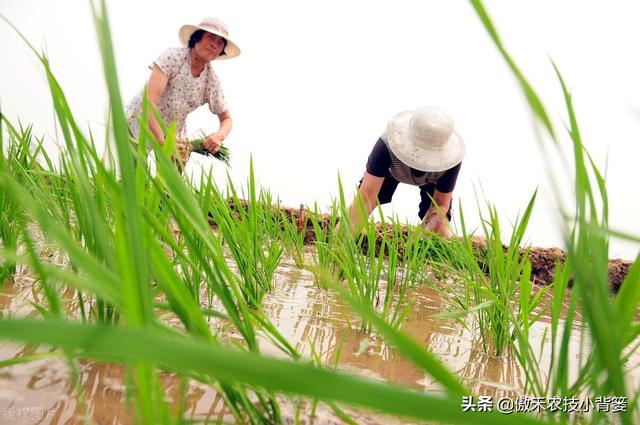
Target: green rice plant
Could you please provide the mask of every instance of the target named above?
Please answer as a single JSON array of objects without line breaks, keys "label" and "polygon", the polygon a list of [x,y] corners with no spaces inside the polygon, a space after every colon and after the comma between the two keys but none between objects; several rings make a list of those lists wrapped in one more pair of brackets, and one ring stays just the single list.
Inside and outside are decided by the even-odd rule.
[{"label": "green rice plant", "polygon": [[[160,156],[161,173],[173,174],[170,185],[163,189],[169,192],[170,198],[179,201],[169,203],[168,207],[181,230],[189,256],[185,257],[193,268],[200,268],[203,272],[208,287],[222,303],[226,312],[214,314],[222,318],[237,328],[244,338],[249,350],[255,352],[259,351],[254,328],[259,315],[251,310],[245,299],[242,283],[233,274],[226,264],[218,239],[210,230],[206,219],[190,192],[179,179],[179,174],[168,158]],[[261,422],[262,415],[251,402],[246,390],[232,384],[223,384],[222,388],[227,395],[225,399],[230,408],[235,409],[235,417],[240,418],[248,414],[251,422]],[[270,395],[257,392],[261,406],[269,406],[265,410],[267,417],[277,422],[279,415],[279,409],[275,400]],[[183,291],[184,286],[179,277],[166,268],[165,273],[172,275],[172,287],[163,291],[168,295],[177,290]],[[276,339],[283,340],[274,327],[270,326],[264,319],[260,319],[261,326]],[[193,304],[197,299],[191,294],[185,294],[177,301]],[[159,262],[163,255],[158,251]],[[176,307],[171,306],[173,311],[178,311]]]},{"label": "green rice plant", "polygon": [[[350,214],[345,199],[343,187],[340,178],[338,182],[340,197],[340,226],[338,227],[339,239],[334,243],[334,247],[331,253],[335,262],[339,267],[340,275],[346,280],[351,295],[357,299],[365,302],[375,308],[383,306],[380,300],[380,283],[384,266],[384,254],[387,244],[386,238],[383,234],[380,243],[379,256],[377,250],[378,234],[375,222],[370,217],[362,223],[359,233],[353,233],[350,218]],[[364,217],[367,217],[363,200],[359,195],[353,208],[360,208]],[[367,333],[371,331],[371,324],[366,320],[361,320],[361,330]]]},{"label": "green rice plant", "polygon": [[326,288],[326,284],[336,275],[336,266],[332,255],[334,242],[335,238],[334,229],[338,222],[339,212],[339,208],[336,202],[332,202],[331,211],[326,222],[322,219],[322,215],[319,211],[317,203],[314,203],[313,211],[309,216],[314,232],[315,238],[313,246],[313,250],[314,266],[307,266],[314,275],[315,281],[319,287]]},{"label": "green rice plant", "polygon": [[[377,237],[374,224],[369,221],[369,225],[365,225],[366,233],[363,237],[351,237],[345,236],[333,250],[334,261],[339,265],[341,274],[347,283],[351,294],[358,299],[364,300],[373,307],[381,307],[380,292],[380,282],[384,266],[384,255],[377,256],[375,248]],[[367,333],[371,331],[371,324],[364,319],[361,323],[361,329]],[[367,243],[368,248],[366,254],[362,253],[361,243],[364,239]],[[386,241],[382,241],[381,251],[386,248]]]},{"label": "green rice plant", "polygon": [[402,322],[409,312],[411,306],[411,302],[407,302],[406,296],[408,287],[412,285],[411,273],[410,270],[412,265],[411,261],[416,259],[410,257],[404,263],[404,252],[401,258],[400,251],[401,248],[405,249],[407,245],[403,231],[403,227],[397,218],[392,218],[390,225],[392,230],[390,235],[386,232],[387,225],[379,205],[379,211],[381,219],[382,236],[386,247],[386,253],[382,248],[378,254],[380,258],[386,256],[386,282],[383,305],[381,314],[383,318],[387,318],[389,324],[394,327],[399,327]]},{"label": "green rice plant", "polygon": [[282,247],[282,251],[284,254],[284,249],[282,237],[281,205],[279,200],[274,198],[270,190],[266,188],[261,188],[258,198],[260,216],[259,221],[261,222],[264,229],[266,241],[277,242],[275,245]]},{"label": "green rice plant", "polygon": [[284,209],[280,209],[280,218],[281,238],[287,254],[293,259],[298,268],[305,268],[305,254],[304,247],[306,232],[306,213],[302,204],[299,210],[298,217],[292,214],[288,215]]},{"label": "green rice plant", "polygon": [[394,230],[403,234],[399,241],[399,251],[401,251],[399,268],[400,278],[405,286],[409,287],[421,284],[433,284],[433,276],[438,275],[442,280],[446,280],[458,274],[465,266],[460,259],[461,242],[455,238],[449,240],[436,233],[427,233],[423,226],[402,226],[401,230]]},{"label": "green rice plant", "polygon": [[[50,160],[44,155],[50,169],[45,172],[39,166],[29,172],[29,179],[24,178],[28,173],[15,174],[20,178],[21,185],[38,195],[35,199],[49,211],[55,220],[55,226],[62,225],[74,232],[74,238],[88,249],[98,254],[105,262],[113,259],[113,252],[107,248],[109,239],[111,215],[105,202],[108,190],[96,191],[95,182],[105,177],[105,168],[94,161],[97,157],[95,147],[83,138],[69,110],[65,97],[50,71],[46,57],[40,56],[41,60],[47,70],[52,92],[55,98],[54,105],[59,122],[66,131],[63,131],[68,149],[69,157],[63,157],[60,166],[63,176],[55,178]],[[98,320],[112,320],[114,311],[98,299],[96,307]],[[58,304],[59,300],[55,301],[49,296],[49,304]],[[79,140],[76,145],[71,139]],[[26,133],[28,145],[30,136]],[[53,291],[44,291],[50,295]],[[72,267],[78,266],[72,262]],[[84,307],[84,301],[79,304]],[[25,232],[25,238],[29,237]]]},{"label": "green rice plant", "polygon": [[[471,235],[465,230],[463,222],[464,236],[461,238],[452,238],[448,239],[436,234],[431,233],[423,244],[422,248],[425,252],[424,256],[428,264],[438,273],[441,269],[450,271],[455,270],[465,270],[469,268],[470,264],[485,264],[484,251],[475,249]],[[457,276],[454,274],[449,277]]]},{"label": "green rice plant", "polygon": [[[406,236],[398,240],[402,248],[402,253],[399,267],[403,286],[406,288],[414,286],[423,280],[424,273],[423,272],[427,262],[427,257],[429,242],[433,240],[433,234],[429,238],[425,238],[425,233],[421,227],[416,228],[407,226]],[[396,229],[396,225],[394,222],[394,232],[399,235],[402,229]]]},{"label": "green rice plant", "polygon": [[[44,139],[36,139],[33,134],[31,125],[25,128],[21,125],[15,126],[4,116],[0,112],[0,169],[9,173],[24,187],[38,194],[39,198],[44,205],[55,206],[55,195],[59,195],[59,185],[54,184],[60,180],[53,177],[58,175],[48,171],[39,163],[38,158],[40,156],[47,161],[50,170],[52,168],[50,159],[43,147]],[[29,219],[24,212],[11,198],[6,192],[0,192],[0,239],[5,250],[13,251],[17,249],[23,223],[28,223]],[[15,263],[7,259],[0,269],[0,282],[4,282],[6,278],[11,278],[15,271]],[[68,205],[65,201],[63,211],[68,215]],[[51,214],[60,214],[52,206]]]},{"label": "green rice plant", "polygon": [[[569,270],[573,276],[573,288],[569,310],[569,315],[580,310],[583,329],[589,329],[591,345],[586,366],[581,369],[578,386],[588,383],[583,390],[589,394],[627,397],[629,393],[625,371],[626,351],[633,348],[639,333],[637,322],[637,309],[640,299],[638,264],[640,257],[636,259],[623,285],[629,285],[619,291],[618,297],[611,299],[608,281],[608,239],[611,234],[638,242],[638,238],[619,232],[611,232],[608,223],[608,196],[604,177],[584,147],[570,93],[558,68],[553,64],[564,96],[568,120],[567,128],[573,149],[575,213],[570,213],[556,185],[556,202],[564,220],[561,224],[566,244],[567,260],[563,274]],[[546,130],[546,134],[556,147],[560,147],[560,139],[549,119],[543,104],[506,50],[481,1],[472,0],[473,7],[523,90],[531,111]],[[573,320],[565,325],[559,350],[553,348],[555,371],[553,390],[567,391],[567,367],[570,363],[566,342]],[[627,411],[620,413],[619,419],[624,425],[638,422],[638,392],[630,398],[631,405]],[[560,302],[554,297],[552,333],[557,341],[559,323],[558,306]],[[593,423],[608,422],[612,419],[600,412],[594,412]],[[543,136],[538,138],[545,154]]]},{"label": "green rice plant", "polygon": [[[571,292],[566,312],[562,312],[567,294],[571,268],[569,264],[557,262],[552,286],[553,291],[550,309],[551,325],[551,352],[549,356],[550,365],[548,369],[542,368],[540,362],[545,342],[544,336],[541,347],[533,347],[528,338],[529,327],[527,321],[523,321],[523,326],[515,330],[516,342],[514,349],[516,357],[521,365],[526,377],[525,391],[543,397],[559,396],[564,397],[577,397],[583,394],[582,390],[587,382],[590,366],[589,359],[579,358],[577,362],[569,356],[569,340],[576,324],[577,308],[577,292]],[[572,367],[578,370],[577,378],[571,386],[569,382],[569,372]],[[564,329],[559,329],[559,323],[564,320]],[[520,309],[525,315],[528,308],[524,307]]]},{"label": "green rice plant", "polygon": [[496,207],[488,204],[489,218],[481,221],[487,245],[483,246],[480,260],[467,231],[461,209],[461,223],[463,235],[463,249],[456,249],[461,246],[455,243],[451,247],[449,258],[454,259],[455,268],[447,266],[443,269],[461,277],[466,285],[463,291],[444,288],[441,292],[451,307],[453,311],[438,316],[458,319],[472,314],[482,337],[483,347],[488,351],[490,342],[497,356],[501,356],[508,347],[513,346],[515,338],[515,329],[523,329],[527,340],[526,331],[539,316],[532,314],[538,305],[545,290],[533,295],[530,284],[531,266],[528,256],[528,249],[521,250],[522,241],[532,212],[536,197],[535,192],[528,204],[522,217],[515,220],[508,246],[503,246],[501,229]]},{"label": "green rice plant", "polygon": [[[334,243],[332,254],[335,263],[339,266],[340,274],[346,281],[352,296],[381,311],[382,316],[393,327],[399,327],[409,311],[411,302],[406,299],[406,289],[414,283],[423,266],[426,253],[422,239],[425,234],[421,229],[414,229],[411,236],[405,237],[404,228],[397,220],[392,218],[389,227],[379,205],[378,210],[382,221],[379,225],[373,222],[372,218],[363,221],[358,233],[351,232],[351,212],[347,208],[342,185],[339,178],[340,224],[336,230],[338,238]],[[367,216],[363,200],[358,194],[352,208],[359,208],[361,217]],[[371,323],[363,319],[361,329],[365,332],[371,332]],[[380,283],[384,273],[386,284],[382,292]],[[401,255],[400,249],[408,250]],[[410,239],[410,246],[405,242]]]},{"label": "green rice plant", "polygon": [[[530,306],[529,300],[531,295],[530,286],[531,266],[528,256],[528,248],[522,253],[520,247],[535,203],[536,191],[529,202],[521,219],[516,217],[506,253],[502,244],[502,236],[496,207],[489,206],[489,220],[482,223],[487,243],[485,254],[486,268],[488,275],[488,279],[481,288],[483,300],[492,302],[486,308],[478,310],[476,314],[484,316],[478,321],[487,325],[497,356],[500,356],[513,340],[512,327],[528,329]],[[516,306],[514,302],[519,298],[521,303],[517,304],[522,314],[512,313]],[[483,340],[487,339],[487,328],[481,329]]]},{"label": "green rice plant", "polygon": [[243,281],[241,288],[242,293],[247,303],[255,308],[259,307],[265,294],[273,288],[273,274],[282,257],[283,248],[279,240],[274,237],[275,225],[272,216],[272,206],[265,203],[265,195],[257,193],[253,169],[253,164],[251,160],[249,179],[247,187],[248,193],[248,199],[245,205],[229,176],[227,187],[233,207],[231,209],[227,200],[215,187],[212,193],[213,197],[211,215],[218,228],[235,261]]},{"label": "green rice plant", "polygon": [[[405,227],[397,219],[391,218],[389,225],[378,205],[381,223],[376,225],[371,217],[362,223],[359,233],[352,233],[350,220],[351,214],[347,209],[341,183],[339,180],[340,197],[341,223],[338,229],[340,239],[334,243],[334,260],[340,267],[341,276],[346,279],[352,296],[379,311],[386,322],[393,327],[399,327],[409,312],[412,302],[406,298],[408,288],[415,283],[422,270],[426,253],[423,241],[425,233],[421,228],[409,230],[409,235],[405,235]],[[360,214],[363,218],[367,215],[362,198],[357,195],[353,208],[360,208]],[[364,319],[361,323],[361,329],[366,332],[371,332],[371,323]],[[380,284],[383,274],[386,279],[386,284],[383,291]]]},{"label": "green rice plant", "polygon": [[[0,190],[0,239],[2,246],[5,250],[14,251],[17,249],[20,231],[20,223],[23,218],[23,212],[19,205],[13,201],[5,190]],[[5,121],[4,115],[0,114],[0,172],[7,172],[11,173],[10,164],[16,163],[21,164],[24,160],[25,156],[24,151],[25,143],[11,143],[5,148],[3,124]],[[0,255],[0,286],[3,286],[5,281],[9,279],[13,279],[16,269],[16,262],[10,259]]]}]

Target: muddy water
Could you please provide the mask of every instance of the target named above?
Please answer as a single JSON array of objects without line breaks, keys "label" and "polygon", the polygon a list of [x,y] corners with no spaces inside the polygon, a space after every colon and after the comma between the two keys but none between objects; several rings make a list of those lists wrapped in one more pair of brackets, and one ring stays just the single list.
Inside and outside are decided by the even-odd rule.
[{"label": "muddy water", "polygon": [[[264,300],[264,311],[281,333],[303,354],[310,355],[312,345],[326,364],[336,365],[339,369],[382,381],[388,381],[424,391],[441,391],[429,376],[404,359],[381,338],[360,332],[358,320],[340,300],[329,291],[317,288],[310,272],[297,269],[292,262],[285,259],[279,268],[275,281],[275,290]],[[134,422],[125,405],[125,381],[123,367],[88,361],[79,362],[79,381],[75,381],[65,359],[55,356],[0,369],[0,423],[31,424],[78,424],[90,421],[101,424],[126,424]],[[461,377],[476,395],[504,396],[513,398],[523,393],[525,378],[517,360],[509,353],[500,358],[485,354],[480,337],[457,322],[431,317],[447,308],[437,292],[425,286],[409,289],[408,297],[415,302],[403,325],[403,329],[441,358],[451,370]],[[16,284],[6,285],[0,297],[0,312],[2,316],[38,316],[29,301],[42,302],[42,296],[30,275],[20,274]],[[190,419],[205,420],[228,419],[222,401],[211,388],[196,382],[189,382],[187,388],[185,416]],[[0,360],[47,352],[47,348],[11,344],[0,341]],[[165,372],[161,377],[165,385],[167,398],[176,404],[182,387],[179,378]],[[532,330],[533,345],[543,347],[543,359],[548,357],[549,342],[543,343],[544,332],[548,325],[543,318]],[[365,412],[349,410],[359,423],[396,423],[390,418]],[[336,416],[325,406],[321,406],[313,423],[340,423]],[[264,338],[261,343],[262,352],[279,356],[284,356]],[[575,331],[571,344],[574,352],[578,354],[581,334]],[[285,415],[292,415],[290,401],[282,399]],[[636,354],[630,364],[640,364],[640,355]],[[637,387],[639,374],[636,370],[632,384]],[[71,300],[74,295],[70,290],[66,295]],[[303,411],[310,411],[308,404]],[[542,362],[543,369],[549,365]]]}]

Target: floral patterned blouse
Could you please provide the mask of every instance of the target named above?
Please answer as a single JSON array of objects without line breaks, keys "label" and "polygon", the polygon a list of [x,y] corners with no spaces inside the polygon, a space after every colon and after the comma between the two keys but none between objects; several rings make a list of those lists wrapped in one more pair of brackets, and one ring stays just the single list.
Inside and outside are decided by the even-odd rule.
[{"label": "floral patterned blouse", "polygon": [[[157,103],[158,111],[168,126],[175,118],[177,126],[176,137],[180,140],[186,140],[186,116],[201,105],[208,104],[211,112],[217,115],[227,111],[226,100],[219,80],[210,63],[206,64],[204,69],[197,78],[192,76],[191,72],[189,48],[170,48],[163,52],[153,63],[169,78],[165,91]],[[128,120],[129,128],[134,138],[138,138],[140,129],[139,118],[144,92],[144,88],[131,100],[126,109]]]}]

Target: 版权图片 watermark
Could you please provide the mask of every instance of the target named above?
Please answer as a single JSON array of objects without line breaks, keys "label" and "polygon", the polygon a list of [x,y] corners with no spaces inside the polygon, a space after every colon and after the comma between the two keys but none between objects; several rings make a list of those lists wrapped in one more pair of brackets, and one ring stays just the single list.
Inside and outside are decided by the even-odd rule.
[{"label": "\u7248\u6743\u56fe\u7247 watermark", "polygon": [[54,415],[54,411],[43,407],[5,407],[0,409],[0,423],[12,423],[8,421],[40,421],[48,417],[52,417]]}]

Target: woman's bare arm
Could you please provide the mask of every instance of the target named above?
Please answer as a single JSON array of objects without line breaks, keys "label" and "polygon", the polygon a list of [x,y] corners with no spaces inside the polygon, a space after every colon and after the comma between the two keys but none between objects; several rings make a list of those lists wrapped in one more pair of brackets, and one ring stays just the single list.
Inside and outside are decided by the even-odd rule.
[{"label": "woman's bare arm", "polygon": [[423,220],[423,224],[425,224],[427,230],[433,231],[439,233],[447,238],[451,236],[451,231],[447,217],[452,197],[452,192],[443,193],[436,190],[434,192],[432,205],[427,212]]},{"label": "woman's bare arm", "polygon": [[219,150],[222,143],[227,136],[230,132],[232,127],[232,120],[231,115],[229,110],[227,110],[217,115],[219,120],[219,130],[215,133],[210,134],[204,141],[203,144],[204,148],[208,150],[213,153],[215,153]]},{"label": "woman's bare arm", "polygon": [[[165,90],[168,82],[168,78],[156,64],[153,64],[152,72],[147,84],[147,97],[152,105],[157,108],[157,103]],[[149,126],[152,133],[161,145],[164,144],[165,136],[153,113],[149,110],[148,117]]]},{"label": "woman's bare arm", "polygon": [[[362,182],[360,186],[358,195],[354,199],[349,209],[351,230],[352,233],[357,232],[363,225],[377,204],[377,198],[384,181],[384,177],[377,177],[365,172]],[[339,227],[339,223],[334,232],[338,233]],[[363,212],[361,202],[365,203]]]}]

